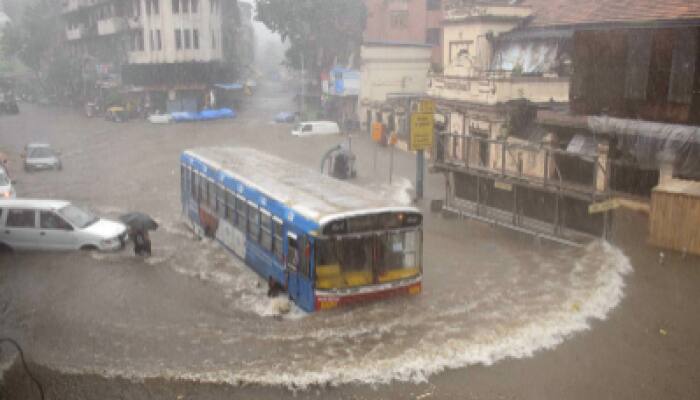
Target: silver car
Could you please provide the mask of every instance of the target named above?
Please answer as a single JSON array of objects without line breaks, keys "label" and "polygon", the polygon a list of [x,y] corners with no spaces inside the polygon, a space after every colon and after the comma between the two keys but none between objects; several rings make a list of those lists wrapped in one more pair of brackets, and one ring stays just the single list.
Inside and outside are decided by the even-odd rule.
[{"label": "silver car", "polygon": [[59,158],[59,153],[53,150],[49,144],[41,143],[33,143],[26,145],[24,155],[23,153],[25,171],[31,171],[47,169],[51,169],[62,170],[62,164]]}]

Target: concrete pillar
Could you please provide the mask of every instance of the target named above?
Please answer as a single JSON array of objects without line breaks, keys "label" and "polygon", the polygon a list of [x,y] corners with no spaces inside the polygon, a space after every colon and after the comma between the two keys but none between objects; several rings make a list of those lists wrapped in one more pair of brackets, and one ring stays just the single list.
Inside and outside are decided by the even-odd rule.
[{"label": "concrete pillar", "polygon": [[595,167],[595,187],[597,192],[606,192],[609,188],[610,167],[609,158],[609,141],[606,139],[600,139],[597,148],[597,164]]},{"label": "concrete pillar", "polygon": [[672,163],[667,161],[660,163],[659,172],[659,184],[662,184],[667,182],[673,179],[673,174],[674,168]]}]

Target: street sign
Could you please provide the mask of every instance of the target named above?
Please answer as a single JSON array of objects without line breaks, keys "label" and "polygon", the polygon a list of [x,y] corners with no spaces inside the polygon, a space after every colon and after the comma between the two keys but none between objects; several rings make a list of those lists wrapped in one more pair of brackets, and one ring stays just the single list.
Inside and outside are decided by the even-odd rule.
[{"label": "street sign", "polygon": [[602,213],[620,207],[620,201],[614,198],[605,201],[596,203],[590,204],[588,210],[589,214]]},{"label": "street sign", "polygon": [[435,112],[435,104],[433,100],[421,100],[419,103],[418,108],[418,112],[421,113],[425,113],[434,114]]},{"label": "street sign", "polygon": [[413,113],[411,117],[410,146],[410,150],[415,151],[428,149],[432,147],[433,138],[434,116],[432,113]]}]

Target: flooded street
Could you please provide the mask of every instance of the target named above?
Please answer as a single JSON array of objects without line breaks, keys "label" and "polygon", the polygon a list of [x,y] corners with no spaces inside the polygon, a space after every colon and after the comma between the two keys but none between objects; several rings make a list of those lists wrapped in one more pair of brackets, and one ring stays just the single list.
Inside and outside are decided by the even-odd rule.
[{"label": "flooded street", "polygon": [[[116,253],[1,254],[0,258],[0,335],[18,339],[33,363],[67,374],[126,378],[138,383],[151,377],[239,386],[242,398],[261,387],[303,390],[298,395],[323,396],[327,386],[342,388],[341,397],[414,398],[422,394],[444,398],[557,398],[562,393],[546,391],[549,376],[579,371],[582,387],[595,382],[605,370],[620,371],[619,386],[656,376],[666,367],[677,372],[659,377],[690,397],[698,390],[698,316],[690,311],[698,298],[696,259],[669,258],[666,266],[675,278],[660,278],[654,251],[630,244],[622,227],[618,246],[597,241],[579,250],[541,242],[472,221],[453,220],[428,211],[430,202],[420,204],[425,212],[424,285],[423,295],[311,315],[293,307],[291,313],[279,316],[275,301],[266,297],[267,286],[239,260],[209,240],[195,240],[181,217],[178,156],[186,148],[212,145],[253,147],[316,168],[324,151],[340,142],[339,137],[301,138],[290,136],[291,125],[269,123],[278,110],[289,109],[289,94],[268,86],[255,96],[235,120],[192,124],[153,125],[141,120],[120,124],[84,117],[67,110],[24,106],[22,115],[0,119],[0,144],[14,152],[10,169],[17,181],[18,197],[62,198],[87,206],[111,218],[136,209],[154,215],[161,227],[153,235],[153,257],[137,259],[129,249]],[[397,150],[394,185],[388,185],[389,149],[379,148],[375,169],[373,144],[364,135],[353,138],[353,148],[358,157],[358,183],[399,199],[410,199],[407,182],[414,180],[414,156]],[[63,172],[22,173],[18,156],[24,143],[44,140],[62,150]],[[629,343],[652,352],[654,360],[642,359],[640,377],[621,371],[638,356]],[[660,285],[675,285],[675,291],[690,297],[655,300],[650,276]],[[428,175],[426,198],[440,198],[444,190],[441,175]],[[530,367],[521,365],[515,375],[503,375],[513,360],[527,359],[538,373],[523,375]],[[579,389],[567,398],[595,398],[604,391]],[[657,343],[660,327],[671,332],[669,346]],[[628,393],[611,389],[611,397],[635,398]],[[630,282],[634,282],[631,301],[625,301]],[[203,389],[213,398],[221,387]],[[683,353],[676,365],[667,355]],[[634,387],[632,393],[647,393],[643,387]],[[165,390],[156,390],[155,396],[167,397]],[[506,382],[502,388],[496,383],[501,375]],[[638,320],[641,308],[650,315]],[[481,375],[480,383],[469,379]]]}]

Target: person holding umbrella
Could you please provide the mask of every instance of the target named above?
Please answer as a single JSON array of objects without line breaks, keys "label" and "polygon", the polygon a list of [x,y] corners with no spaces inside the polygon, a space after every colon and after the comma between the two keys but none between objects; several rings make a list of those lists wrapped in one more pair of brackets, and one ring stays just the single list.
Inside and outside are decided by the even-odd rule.
[{"label": "person holding umbrella", "polygon": [[121,216],[119,219],[129,227],[129,235],[132,239],[134,243],[134,251],[137,256],[151,256],[151,242],[148,232],[158,228],[157,222],[147,215],[139,212],[133,212]]}]

